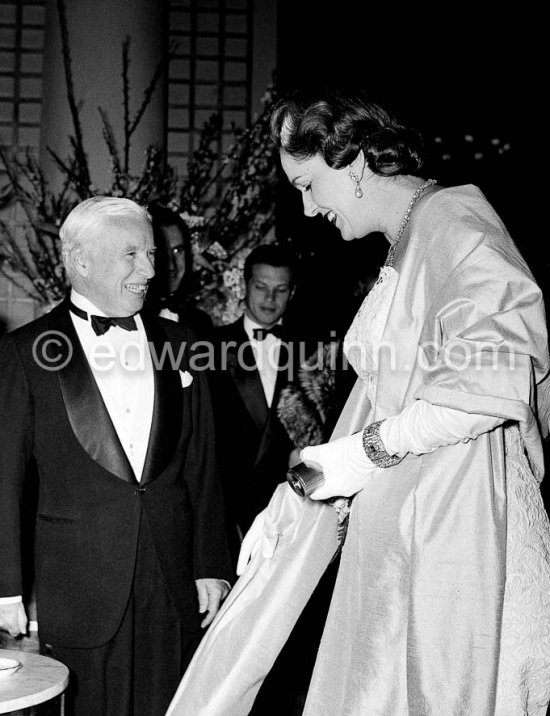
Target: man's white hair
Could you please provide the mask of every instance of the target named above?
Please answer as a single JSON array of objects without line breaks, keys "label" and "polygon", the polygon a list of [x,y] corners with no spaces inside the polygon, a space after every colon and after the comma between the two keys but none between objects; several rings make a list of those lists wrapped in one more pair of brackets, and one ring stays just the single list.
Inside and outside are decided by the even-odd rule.
[{"label": "man's white hair", "polygon": [[119,216],[132,216],[151,225],[151,218],[146,208],[127,198],[103,196],[94,196],[78,204],[68,215],[60,228],[59,234],[61,242],[61,252],[63,263],[70,279],[74,272],[74,256],[75,250],[81,247],[87,235],[103,223],[110,217]]}]

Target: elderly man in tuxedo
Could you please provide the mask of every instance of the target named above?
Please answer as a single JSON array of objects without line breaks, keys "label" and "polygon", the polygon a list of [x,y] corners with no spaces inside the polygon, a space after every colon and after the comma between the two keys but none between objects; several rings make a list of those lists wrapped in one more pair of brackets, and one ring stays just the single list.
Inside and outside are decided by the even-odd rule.
[{"label": "elderly man in tuxedo", "polygon": [[281,391],[296,375],[297,368],[307,352],[305,346],[290,335],[282,321],[294,289],[295,265],[294,256],[283,247],[275,244],[259,245],[248,255],[244,267],[246,290],[244,315],[234,323],[215,329],[216,369],[212,376],[212,394],[215,411],[218,455],[226,501],[232,550],[235,565],[240,541],[255,517],[267,504],[276,486],[284,480],[294,446],[277,416],[277,405]]},{"label": "elderly man in tuxedo", "polygon": [[14,636],[26,630],[27,619],[21,599],[20,519],[22,486],[30,464],[36,465],[39,477],[35,557],[37,608],[40,641],[46,652],[68,665],[71,673],[66,712],[84,716],[163,715],[205,627],[210,623],[228,589],[230,575],[221,494],[215,466],[210,402],[205,373],[193,369],[193,334],[175,322],[139,316],[154,269],[154,244],[150,219],[145,209],[124,198],[94,197],[79,204],[67,218],[60,231],[64,262],[72,287],[70,298],[41,318],[3,337],[0,347],[0,626]]}]

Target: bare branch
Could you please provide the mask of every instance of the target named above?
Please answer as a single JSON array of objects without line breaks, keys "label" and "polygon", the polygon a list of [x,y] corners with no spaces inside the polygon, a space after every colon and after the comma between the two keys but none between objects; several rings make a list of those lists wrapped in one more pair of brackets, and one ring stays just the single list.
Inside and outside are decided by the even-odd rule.
[{"label": "bare branch", "polygon": [[60,24],[62,49],[67,90],[67,94],[75,135],[74,142],[76,166],[80,176],[78,183],[80,185],[90,186],[91,182],[87,156],[84,148],[81,124],[74,89],[69,40],[68,26],[66,12],[65,0],[57,0],[57,5]]}]

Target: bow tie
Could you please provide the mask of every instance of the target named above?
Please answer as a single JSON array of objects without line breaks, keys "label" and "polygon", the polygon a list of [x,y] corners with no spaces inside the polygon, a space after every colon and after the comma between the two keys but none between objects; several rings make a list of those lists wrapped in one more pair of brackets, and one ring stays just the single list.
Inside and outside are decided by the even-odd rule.
[{"label": "bow tie", "polygon": [[[134,316],[122,317],[117,317],[90,315],[90,322],[95,334],[99,336],[105,333],[113,326],[118,326],[128,331],[137,330],[137,326]],[[70,311],[85,321],[89,318],[87,313],[70,302],[69,307]]]},{"label": "bow tie", "polygon": [[277,338],[282,338],[283,332],[283,327],[280,325],[275,325],[270,328],[253,328],[253,337],[255,340],[262,341],[270,334],[274,335]]}]

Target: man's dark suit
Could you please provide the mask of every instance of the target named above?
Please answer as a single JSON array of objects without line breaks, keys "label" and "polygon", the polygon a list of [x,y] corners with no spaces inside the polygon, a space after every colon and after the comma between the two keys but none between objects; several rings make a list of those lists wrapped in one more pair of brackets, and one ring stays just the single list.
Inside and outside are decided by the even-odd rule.
[{"label": "man's dark suit", "polygon": [[[205,577],[229,578],[223,511],[212,446],[213,426],[205,373],[190,370],[188,350],[181,355],[181,344],[192,341],[192,333],[172,322],[143,317],[147,336],[158,357],[169,346],[181,364],[173,366],[169,359],[154,367],[155,393],[150,439],[141,482],[137,482],[88,365],[65,302],[50,313],[4,337],[0,343],[0,597],[22,594],[19,523],[21,489],[28,463],[34,458],[40,476],[35,553],[38,620],[41,640],[62,647],[88,648],[103,645],[115,635],[124,615],[132,589],[139,539],[150,538],[156,571],[189,639],[196,636],[200,629],[195,579]],[[67,364],[57,370],[47,370],[39,365],[38,337],[46,333],[59,344],[50,344],[49,357],[59,356],[51,365]],[[184,388],[177,368],[192,374],[193,382]],[[67,354],[67,340],[73,354]]]},{"label": "man's dark suit", "polygon": [[296,374],[297,368],[303,357],[299,342],[282,340],[279,358],[279,367],[272,404],[268,407],[259,372],[256,366],[253,350],[241,319],[231,324],[214,330],[216,349],[216,369],[212,379],[212,395],[214,406],[219,462],[224,488],[229,519],[245,533],[255,517],[268,503],[276,486],[285,479],[289,455],[294,447],[277,415],[277,404],[281,391]]}]

